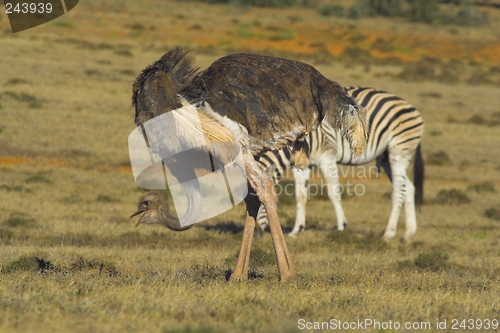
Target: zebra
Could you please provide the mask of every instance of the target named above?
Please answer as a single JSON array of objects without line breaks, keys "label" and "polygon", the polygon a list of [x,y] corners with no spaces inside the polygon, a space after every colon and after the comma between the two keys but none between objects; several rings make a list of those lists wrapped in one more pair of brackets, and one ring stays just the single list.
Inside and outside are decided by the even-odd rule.
[{"label": "zebra", "polygon": [[[310,166],[315,165],[319,168],[327,186],[329,198],[336,212],[338,230],[344,230],[348,224],[342,209],[337,164],[350,165],[360,165],[376,160],[377,173],[382,167],[392,183],[392,210],[383,236],[385,240],[389,240],[395,236],[401,208],[404,202],[406,229],[404,239],[409,242],[415,234],[417,229],[415,204],[421,206],[423,199],[424,164],[422,156],[421,141],[424,126],[422,118],[416,108],[401,98],[387,92],[373,88],[352,86],[344,89],[366,110],[369,127],[367,147],[363,155],[353,158],[348,141],[325,121],[314,131],[310,132],[306,139],[310,148]],[[297,203],[295,225],[289,236],[296,237],[305,227],[306,204],[308,191],[308,182],[311,172],[310,168],[299,170],[292,168],[295,181],[295,194]],[[266,152],[260,159],[260,167],[273,177],[276,183],[291,165],[290,151],[284,150]],[[267,225],[267,216],[263,205],[260,206],[257,222],[263,231]],[[409,179],[406,171],[414,155],[414,185]]]}]

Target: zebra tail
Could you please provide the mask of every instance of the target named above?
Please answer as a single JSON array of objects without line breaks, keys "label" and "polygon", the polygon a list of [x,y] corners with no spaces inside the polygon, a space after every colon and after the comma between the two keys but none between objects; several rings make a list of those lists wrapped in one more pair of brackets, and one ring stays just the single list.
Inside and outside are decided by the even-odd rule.
[{"label": "zebra tail", "polygon": [[414,175],[415,197],[415,202],[416,206],[420,209],[420,208],[423,203],[424,178],[424,161],[422,156],[421,147],[420,143],[417,148],[415,157],[414,166]]}]

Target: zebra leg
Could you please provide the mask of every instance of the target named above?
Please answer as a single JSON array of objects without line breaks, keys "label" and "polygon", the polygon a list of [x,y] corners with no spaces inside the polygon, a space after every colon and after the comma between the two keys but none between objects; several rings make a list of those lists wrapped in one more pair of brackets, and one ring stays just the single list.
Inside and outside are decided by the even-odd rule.
[{"label": "zebra leg", "polygon": [[337,164],[334,158],[328,158],[324,163],[320,163],[319,166],[324,180],[327,186],[328,194],[331,203],[334,207],[336,214],[337,222],[337,226],[338,230],[344,230],[347,226],[347,220],[345,217],[341,202],[341,191],[339,183],[338,173],[338,169]]},{"label": "zebra leg", "polygon": [[308,167],[303,170],[299,170],[293,167],[293,173],[295,181],[295,187],[296,209],[296,217],[295,224],[293,229],[288,236],[293,237],[297,237],[298,233],[299,233],[305,229],[306,209],[307,200],[308,196],[308,182],[311,170]]},{"label": "zebra leg", "polygon": [[405,213],[406,217],[405,222],[406,229],[404,237],[404,240],[407,242],[411,241],[416,232],[417,228],[416,218],[415,201],[415,187],[407,177],[406,185],[405,208]]},{"label": "zebra leg", "polygon": [[398,154],[389,152],[390,171],[392,175],[392,208],[388,224],[383,236],[385,240],[389,240],[393,238],[396,233],[398,220],[403,202],[405,202],[407,197],[407,183],[410,183],[406,173],[410,160],[405,156]]},{"label": "zebra leg", "polygon": [[268,225],[268,219],[266,210],[263,204],[261,204],[258,211],[257,218],[257,222],[260,227],[261,231],[264,232]]}]

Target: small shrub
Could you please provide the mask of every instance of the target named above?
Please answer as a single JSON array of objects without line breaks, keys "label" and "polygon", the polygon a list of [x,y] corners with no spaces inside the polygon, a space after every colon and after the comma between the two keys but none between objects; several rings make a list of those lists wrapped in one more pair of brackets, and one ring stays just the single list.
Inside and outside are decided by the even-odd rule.
[{"label": "small shrub", "polygon": [[411,21],[418,22],[432,23],[436,19],[438,18],[439,14],[439,7],[438,0],[407,0],[408,4],[409,4],[409,8],[406,14]]},{"label": "small shrub", "polygon": [[474,191],[477,193],[496,193],[496,190],[492,182],[488,181],[486,181],[484,182],[468,186],[467,189],[469,191]]},{"label": "small shrub", "polygon": [[121,201],[120,200],[107,195],[101,195],[103,194],[99,195],[98,196],[96,199],[97,202],[114,203],[117,202]]},{"label": "small shrub", "polygon": [[494,208],[490,208],[485,211],[485,216],[491,219],[498,221],[500,221],[500,209]]},{"label": "small shrub", "polygon": [[115,264],[97,259],[87,259],[83,257],[78,257],[73,260],[69,266],[69,270],[73,272],[77,272],[89,270],[99,270],[99,275],[103,274],[109,277],[113,277],[121,274],[117,269]]},{"label": "small shrub", "polygon": [[435,201],[437,204],[446,205],[444,204],[451,205],[456,205],[467,204],[471,202],[471,200],[463,191],[456,189],[453,189],[449,190],[441,190],[437,195]]},{"label": "small shrub", "polygon": [[135,24],[126,25],[125,27],[138,32],[142,31],[146,29],[144,25],[140,23],[133,23]]},{"label": "small shrub", "polygon": [[11,91],[6,91],[5,90],[4,95],[9,97],[17,101],[22,102],[29,103],[33,103],[38,102],[37,98],[34,96],[23,92],[19,94],[15,92]]},{"label": "small shrub", "polygon": [[467,120],[463,122],[466,123],[477,125],[484,125],[488,122],[487,121],[483,116],[476,114],[472,116]]},{"label": "small shrub", "polygon": [[494,83],[494,81],[489,77],[489,73],[485,72],[474,72],[465,82],[471,85],[490,85]]},{"label": "small shrub", "polygon": [[109,60],[105,59],[99,59],[101,60],[97,60],[96,63],[104,65],[110,65],[113,63]]},{"label": "small shrub", "polygon": [[42,273],[49,270],[55,271],[59,269],[49,261],[44,260],[43,258],[39,258],[35,256],[24,256],[19,259],[12,262],[6,266],[2,269],[2,273],[9,274],[7,273],[24,272],[38,272]]},{"label": "small shrub", "polygon": [[49,184],[53,182],[48,178],[46,177],[42,174],[36,174],[30,177],[25,180],[25,183],[42,183]]},{"label": "small shrub", "polygon": [[353,6],[349,10],[349,17],[353,18],[357,18],[363,16],[381,16],[392,17],[399,16],[403,15],[403,2],[400,0],[357,0]]},{"label": "small shrub", "polygon": [[121,70],[120,73],[124,75],[130,76],[134,76],[134,77],[138,74],[134,71],[129,69],[123,69],[125,70]]},{"label": "small shrub", "polygon": [[36,220],[28,216],[27,214],[23,213],[12,213],[8,219],[4,221],[3,225],[10,227],[16,228],[19,227],[25,227],[29,228],[38,226]]},{"label": "small shrub", "polygon": [[130,50],[126,49],[121,49],[114,52],[116,53],[114,54],[126,57],[133,57],[133,54]]},{"label": "small shrub", "polygon": [[426,160],[426,164],[430,165],[441,166],[450,164],[450,159],[447,153],[443,151],[438,151],[438,152],[430,154],[427,158]]},{"label": "small shrub", "polygon": [[402,70],[397,76],[397,77],[406,81],[413,81],[434,80],[436,77],[436,73],[435,66],[425,61],[421,61],[419,62],[405,65]]},{"label": "small shrub", "polygon": [[203,26],[201,24],[197,23],[194,24],[188,28],[191,30],[203,30]]},{"label": "small shrub", "polygon": [[357,47],[353,46],[355,47],[346,47],[342,54],[339,56],[339,60],[343,61],[345,63],[364,63],[369,62],[372,58],[371,54],[367,51],[361,48]]},{"label": "small shrub", "polygon": [[395,46],[390,42],[384,39],[379,37],[371,44],[371,49],[382,52],[391,52],[395,50]]},{"label": "small shrub", "polygon": [[88,76],[101,76],[102,74],[99,70],[95,69],[88,69],[83,72]]},{"label": "small shrub", "polygon": [[115,48],[115,46],[111,44],[102,42],[92,47],[95,49],[100,50],[111,50]]},{"label": "small shrub", "polygon": [[442,94],[437,92],[423,92],[425,93],[420,93],[419,96],[431,98],[441,99],[442,98]]},{"label": "small shrub", "polygon": [[269,36],[269,40],[275,41],[292,40],[295,38],[296,34],[294,30],[292,29],[285,29],[287,30]]},{"label": "small shrub", "polygon": [[321,7],[318,9],[318,13],[322,16],[329,17],[331,16],[336,17],[344,17],[345,15],[345,9],[343,6],[332,4],[334,5],[329,5]]},{"label": "small shrub", "polygon": [[489,24],[489,13],[478,10],[477,7],[472,5],[471,3],[467,2],[458,12],[453,19],[453,23],[458,25],[469,26],[481,26]]},{"label": "small shrub", "polygon": [[17,185],[9,185],[4,184],[0,185],[0,190],[3,190],[8,192],[12,192],[12,191],[16,192],[20,192],[24,190],[25,189],[21,186]]},{"label": "small shrub", "polygon": [[361,17],[366,16],[367,11],[365,7],[361,4],[358,2],[353,5],[354,6],[349,7],[347,13],[347,17],[351,19],[358,19]]},{"label": "small shrub", "polygon": [[430,131],[429,134],[431,136],[435,136],[433,137],[437,136],[441,136],[442,134],[442,132],[440,131],[432,130],[434,131]]},{"label": "small shrub", "polygon": [[24,84],[29,84],[29,82],[27,80],[19,78],[11,78],[3,85],[8,86]]},{"label": "small shrub", "polygon": [[419,254],[413,261],[414,266],[422,270],[429,270],[434,272],[446,269],[449,266],[448,261],[448,256],[439,252],[431,251],[432,252],[427,252]]}]

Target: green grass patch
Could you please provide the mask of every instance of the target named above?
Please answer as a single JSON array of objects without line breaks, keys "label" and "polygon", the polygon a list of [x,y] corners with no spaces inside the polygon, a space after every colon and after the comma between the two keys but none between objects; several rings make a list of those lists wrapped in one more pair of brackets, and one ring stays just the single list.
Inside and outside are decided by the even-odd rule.
[{"label": "green grass patch", "polygon": [[32,176],[31,176],[25,180],[25,183],[34,183],[51,184],[52,182],[52,180],[42,174],[36,174]]},{"label": "green grass patch", "polygon": [[56,271],[59,269],[49,261],[39,257],[35,256],[23,256],[18,259],[8,264],[2,269],[2,273],[6,274],[22,272],[37,272],[42,273],[46,271]]},{"label": "green grass patch", "polygon": [[102,76],[102,73],[97,69],[88,69],[84,71],[85,74],[90,77],[93,76]]},{"label": "green grass patch", "polygon": [[491,209],[487,209],[484,214],[485,214],[485,216],[496,221],[500,221],[500,209],[496,208],[489,208]]},{"label": "green grass patch", "polygon": [[60,203],[67,204],[75,204],[80,203],[84,200],[76,193],[72,193],[72,194],[62,197],[59,201]]},{"label": "green grass patch", "polygon": [[23,186],[19,185],[11,185],[4,184],[0,185],[0,190],[2,190],[8,192],[20,192],[24,191],[29,192],[31,191],[29,189],[25,189]]},{"label": "green grass patch", "polygon": [[75,28],[76,26],[73,22],[69,21],[63,21],[60,20],[53,22],[52,25],[58,27],[71,28]]},{"label": "green grass patch", "polygon": [[4,94],[4,96],[6,96],[10,98],[20,102],[31,103],[36,102],[38,101],[36,97],[34,96],[23,92],[19,93],[12,91],[5,91]]},{"label": "green grass patch", "polygon": [[101,194],[97,196],[96,200],[97,202],[112,203],[120,202],[120,200],[116,198],[114,198],[108,195]]},{"label": "green grass patch", "polygon": [[227,281],[232,272],[230,269],[226,269],[211,265],[207,264],[202,265],[194,265],[189,268],[176,271],[175,274],[176,279],[183,281],[188,280],[201,284],[203,284],[211,280]]},{"label": "green grass patch", "polygon": [[356,248],[361,250],[376,251],[378,252],[387,250],[389,247],[387,242],[378,237],[370,236],[361,237],[347,230],[340,231],[336,230],[327,235],[326,239],[328,243],[329,242],[340,245],[352,246]]},{"label": "green grass patch", "polygon": [[134,71],[129,69],[119,70],[120,74],[122,74],[128,76],[132,76],[134,77],[138,74]]},{"label": "green grass patch", "polygon": [[445,254],[435,251],[430,251],[419,254],[415,259],[411,260],[398,261],[397,265],[399,269],[413,269],[426,270],[436,272],[441,271],[446,269],[450,266],[448,261],[449,257]]},{"label": "green grass patch", "polygon": [[11,214],[9,218],[3,222],[3,225],[8,227],[15,228],[24,227],[28,228],[37,227],[38,225],[35,219],[30,217],[29,215],[25,213],[16,212]]},{"label": "green grass patch", "polygon": [[426,159],[425,162],[427,165],[442,166],[448,165],[452,163],[447,153],[441,150],[437,152],[429,154]]},{"label": "green grass patch", "polygon": [[189,27],[189,30],[203,30],[203,26],[201,24],[197,23],[194,24]]},{"label": "green grass patch", "polygon": [[11,78],[3,85],[8,86],[10,86],[26,84],[30,84],[29,81],[26,80],[21,78]]},{"label": "green grass patch", "polygon": [[135,23],[133,24],[129,24],[125,25],[125,27],[133,31],[137,32],[141,32],[147,29],[146,28],[142,23]]},{"label": "green grass patch", "polygon": [[115,54],[120,56],[127,57],[133,57],[133,53],[130,50],[126,49],[121,49],[116,51],[115,50]]},{"label": "green grass patch", "polygon": [[467,194],[466,194],[461,190],[456,189],[453,189],[449,190],[441,190],[437,195],[434,201],[436,203],[442,205],[457,205],[468,204],[472,201],[471,200]]},{"label": "green grass patch", "polygon": [[296,34],[295,30],[291,29],[286,29],[286,30],[273,34],[268,37],[269,40],[276,41],[292,40],[295,39]]},{"label": "green grass patch", "polygon": [[319,15],[326,17],[344,17],[346,14],[346,9],[342,6],[334,4],[320,7],[318,10]]},{"label": "green grass patch", "polygon": [[495,187],[493,183],[489,181],[484,181],[486,182],[476,183],[478,184],[469,185],[466,190],[469,191],[473,191],[477,193],[496,193],[496,191]]}]

